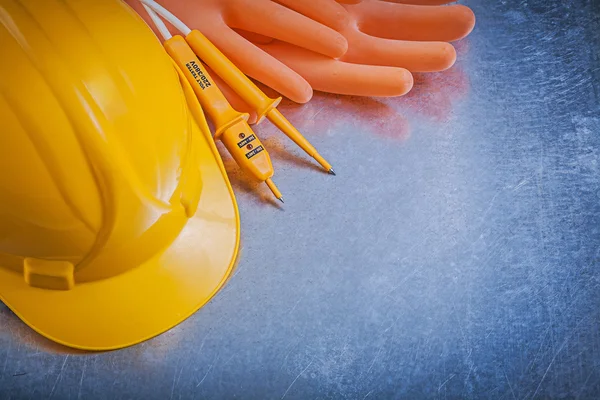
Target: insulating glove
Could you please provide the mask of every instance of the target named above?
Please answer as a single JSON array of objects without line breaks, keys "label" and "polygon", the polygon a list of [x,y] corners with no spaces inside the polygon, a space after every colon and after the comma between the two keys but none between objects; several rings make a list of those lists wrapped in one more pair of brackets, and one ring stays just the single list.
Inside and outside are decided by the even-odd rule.
[{"label": "insulating glove", "polygon": [[[456,55],[453,46],[447,42],[459,39],[467,35],[474,27],[474,16],[470,9],[461,5],[441,6],[424,6],[420,4],[440,4],[448,2],[441,0],[408,0],[392,2],[377,0],[252,0],[158,0],[161,4],[173,12],[191,27],[201,31],[246,74],[292,100],[303,104],[312,98],[312,89],[334,93],[367,96],[396,96],[404,94],[412,88],[413,80],[408,70],[425,72],[445,70],[454,63]],[[144,18],[148,18],[138,0],[127,0]],[[220,85],[232,103],[239,103],[230,90]],[[394,4],[410,2],[417,4]]]},{"label": "insulating glove", "polygon": [[[348,45],[343,35],[331,28],[270,0],[158,0],[157,2],[174,14],[192,29],[198,29],[236,65],[246,74],[298,102],[307,102],[312,96],[312,88],[300,75],[235,32],[234,29],[254,33],[263,37],[273,38],[330,58],[340,57],[347,51]],[[149,23],[150,19],[139,0],[124,0]],[[157,34],[153,24],[148,23]],[[170,27],[173,34],[178,32]]]},{"label": "insulating glove", "polygon": [[[345,0],[338,3],[334,0],[308,1],[304,0],[276,0],[277,2],[338,31],[348,40],[349,49],[342,57],[335,59],[273,39],[244,35],[250,40],[305,78],[315,90],[342,94],[372,96],[386,96],[402,94],[402,89],[408,90],[413,83],[409,74],[399,74],[399,68],[387,69],[381,66],[404,68],[413,72],[431,72],[444,70],[452,66],[456,58],[456,52],[450,42],[463,38],[473,29],[475,18],[471,10],[463,5],[436,6],[415,4],[406,4],[377,0]],[[412,0],[413,3],[431,4],[432,0]],[[293,100],[299,98],[296,94],[282,93]],[[326,14],[322,11],[326,5],[331,9]]]}]

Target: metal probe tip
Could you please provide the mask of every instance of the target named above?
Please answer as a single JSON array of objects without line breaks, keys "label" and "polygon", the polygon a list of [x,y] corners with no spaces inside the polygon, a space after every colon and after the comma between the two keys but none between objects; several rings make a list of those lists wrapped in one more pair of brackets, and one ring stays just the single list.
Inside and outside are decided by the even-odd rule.
[{"label": "metal probe tip", "polygon": [[275,185],[270,178],[269,178],[264,181],[272,192],[275,197],[283,203],[284,203],[283,197],[281,193]]},{"label": "metal probe tip", "polygon": [[336,174],[334,170],[333,169],[332,167],[328,172],[329,172],[329,174],[336,176]]}]

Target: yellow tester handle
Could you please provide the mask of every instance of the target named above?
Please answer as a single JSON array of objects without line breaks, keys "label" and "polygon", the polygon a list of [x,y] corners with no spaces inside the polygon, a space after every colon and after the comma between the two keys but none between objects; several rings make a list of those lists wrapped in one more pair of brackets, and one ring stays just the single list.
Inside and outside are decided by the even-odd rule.
[{"label": "yellow tester handle", "polygon": [[220,76],[245,101],[257,112],[259,123],[265,116],[308,154],[319,162],[329,173],[334,174],[332,167],[287,119],[276,108],[281,101],[281,97],[272,100],[263,92],[216,47],[198,30],[192,30],[185,39],[196,54]]},{"label": "yellow tester handle", "polygon": [[248,115],[239,112],[233,109],[225,97],[209,75],[204,67],[183,37],[176,35],[164,42],[165,48],[167,52],[175,61],[186,76],[200,102],[202,107],[209,115],[215,126],[215,139],[218,139],[225,129],[241,120],[248,120]]},{"label": "yellow tester handle", "polygon": [[274,108],[278,106],[282,98],[272,99],[267,96],[212,43],[203,34],[197,30],[193,30],[186,36],[186,40],[195,53],[214,71],[218,71],[218,75],[248,103],[257,113],[259,122]]},{"label": "yellow tester handle", "polygon": [[[261,181],[265,181],[272,177],[274,172],[270,157],[268,153],[258,138],[251,129],[246,121],[241,121],[227,128],[221,136],[221,140],[238,165],[246,172],[251,174]],[[278,199],[282,196],[274,192]]]},{"label": "yellow tester handle", "polygon": [[[269,156],[263,145],[247,123],[248,114],[243,114],[233,109],[227,100],[189,46],[183,37],[176,35],[166,41],[164,45],[167,52],[179,67],[191,85],[202,107],[209,115],[215,126],[215,139],[221,140],[236,162],[242,169],[251,174],[261,181],[266,181],[270,188],[274,186],[270,180],[274,173],[272,164]],[[281,193],[273,191],[277,198],[281,198]]]}]

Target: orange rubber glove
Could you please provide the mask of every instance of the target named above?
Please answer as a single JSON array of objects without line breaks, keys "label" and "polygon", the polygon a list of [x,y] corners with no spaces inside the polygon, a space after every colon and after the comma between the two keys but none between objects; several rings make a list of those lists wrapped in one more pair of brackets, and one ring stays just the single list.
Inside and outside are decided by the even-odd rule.
[{"label": "orange rubber glove", "polygon": [[[396,96],[405,94],[412,88],[413,78],[409,71],[440,71],[452,66],[456,57],[454,49],[447,41],[456,40],[467,35],[474,26],[474,14],[465,6],[429,6],[409,5],[377,0],[338,0],[341,4],[333,0],[158,0],[161,4],[174,13],[193,29],[199,29],[234,63],[249,76],[296,102],[305,104],[312,96],[312,89],[334,93],[367,96]],[[137,0],[126,0],[143,18],[149,18]],[[233,104],[240,103],[229,89],[219,85]],[[412,0],[413,3],[440,4],[442,0]]]},{"label": "orange rubber glove", "polygon": [[[247,75],[300,102],[307,102],[312,96],[312,88],[300,75],[235,32],[234,28],[283,41],[328,57],[341,57],[347,50],[348,44],[344,37],[333,29],[270,0],[158,0],[157,2],[174,14],[192,29],[197,29],[201,32]],[[159,38],[160,36],[139,0],[125,0],[150,25]],[[170,27],[171,33],[178,33],[174,28]]]},{"label": "orange rubber glove", "polygon": [[[337,60],[285,43],[267,38],[247,37],[264,50],[298,73],[309,82],[314,90],[342,94],[365,96],[388,96],[402,94],[402,89],[410,89],[413,81],[408,74],[400,75],[399,68],[389,69],[380,66],[405,68],[413,72],[432,72],[445,70],[454,64],[456,57],[454,47],[448,42],[460,39],[469,34],[474,27],[475,19],[473,12],[463,5],[434,6],[421,4],[438,4],[450,2],[441,0],[415,0],[393,1],[367,0],[338,0],[339,4],[332,0],[322,0],[333,9],[326,14],[321,11],[323,5],[316,1],[294,0],[274,0],[279,3],[338,31],[348,40],[349,50]],[[295,101],[296,94],[282,93]],[[418,4],[395,4],[409,2]]]}]

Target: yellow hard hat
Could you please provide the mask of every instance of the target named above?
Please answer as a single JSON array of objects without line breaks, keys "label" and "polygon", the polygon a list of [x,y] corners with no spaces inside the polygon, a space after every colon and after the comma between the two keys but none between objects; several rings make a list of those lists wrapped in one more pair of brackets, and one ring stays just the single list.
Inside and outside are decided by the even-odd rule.
[{"label": "yellow hard hat", "polygon": [[239,216],[233,193],[221,160],[193,93],[150,29],[130,8],[119,0],[0,0],[0,299],[28,325],[51,340],[72,347],[89,350],[109,350],[136,344],[170,329],[198,310],[220,289],[233,270],[239,243]]}]

